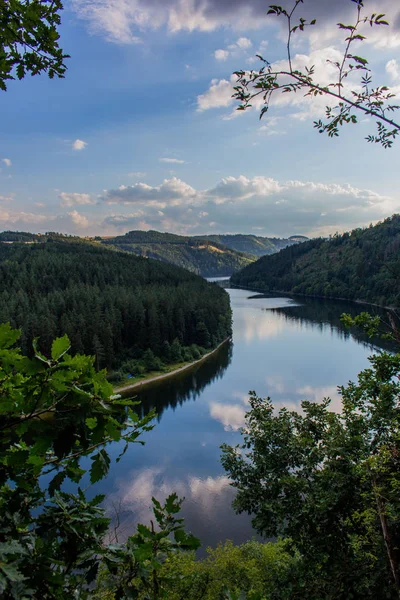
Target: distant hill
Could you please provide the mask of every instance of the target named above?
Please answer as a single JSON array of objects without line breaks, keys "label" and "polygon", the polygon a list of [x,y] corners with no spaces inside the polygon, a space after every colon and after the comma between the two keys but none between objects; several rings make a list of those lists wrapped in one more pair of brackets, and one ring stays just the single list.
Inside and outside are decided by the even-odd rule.
[{"label": "distant hill", "polygon": [[[155,231],[143,231],[135,230],[120,236],[112,237],[94,237],[95,241],[119,250],[132,253],[136,255],[159,260],[182,267],[192,272],[206,277],[229,276],[255,261],[258,257],[275,253],[286,247],[308,239],[303,236],[293,236],[287,239],[281,238],[270,238],[251,235],[236,234],[232,235],[227,234],[202,236],[185,236]],[[49,239],[57,240],[73,239],[77,241],[79,237],[50,232],[43,234],[34,234],[27,232],[0,231],[0,243],[11,243],[20,242],[24,243],[43,242]]]},{"label": "distant hill", "polygon": [[4,231],[0,233],[0,242],[6,243],[17,242],[28,243],[36,241],[40,241],[41,237],[37,235],[28,232],[10,231]]},{"label": "distant hill", "polygon": [[156,259],[182,267],[190,271],[207,277],[228,276],[256,260],[256,256],[238,252],[216,241],[200,238],[182,236],[154,231],[131,231],[124,235],[111,238],[102,239],[103,244],[111,245],[120,250],[133,253],[140,256]]},{"label": "distant hill", "polygon": [[288,246],[298,242],[308,240],[308,238],[301,236],[293,236],[287,239],[283,238],[271,238],[252,235],[234,234],[235,235],[215,234],[217,235],[195,236],[195,239],[207,239],[223,245],[233,250],[253,255],[258,257],[275,253]]},{"label": "distant hill", "polygon": [[334,236],[328,240],[320,238],[307,241],[284,249],[278,254],[264,257],[230,277],[233,284],[268,292],[281,291],[314,296],[344,298],[354,300],[361,300],[386,306],[400,307],[400,215],[394,215],[383,222],[365,229],[357,229],[349,233]]}]

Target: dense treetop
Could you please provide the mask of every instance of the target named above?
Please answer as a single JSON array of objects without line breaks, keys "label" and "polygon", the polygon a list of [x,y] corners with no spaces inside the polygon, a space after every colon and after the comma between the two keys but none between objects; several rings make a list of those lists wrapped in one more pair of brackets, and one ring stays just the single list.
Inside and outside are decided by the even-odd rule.
[{"label": "dense treetop", "polygon": [[159,363],[152,365],[155,356],[178,362],[183,359],[182,350],[193,345],[210,349],[231,333],[231,316],[228,294],[221,288],[197,276],[177,267],[115,251],[86,242],[64,239],[50,240],[46,242],[31,244],[0,244],[0,322],[9,322],[22,330],[21,344],[24,351],[32,353],[32,339],[40,337],[39,346],[45,353],[49,351],[52,339],[59,335],[68,333],[73,351],[95,355],[98,367],[116,367],[126,360],[143,358],[146,351],[147,370],[155,369]]},{"label": "dense treetop", "polygon": [[336,235],[328,240],[320,238],[284,249],[278,254],[264,257],[232,276],[232,283],[268,292],[280,291],[317,296],[343,298],[354,300],[361,300],[387,306],[400,307],[400,215],[394,215],[383,222],[365,229],[359,229],[340,235]]}]

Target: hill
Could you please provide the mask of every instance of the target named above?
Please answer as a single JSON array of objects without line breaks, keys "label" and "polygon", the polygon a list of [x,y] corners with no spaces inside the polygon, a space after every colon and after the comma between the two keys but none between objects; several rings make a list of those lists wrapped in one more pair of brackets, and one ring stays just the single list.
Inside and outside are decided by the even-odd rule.
[{"label": "hill", "polygon": [[27,232],[13,231],[4,231],[0,233],[0,242],[7,243],[16,242],[29,243],[39,241],[41,240],[41,236]]},{"label": "hill", "polygon": [[287,239],[283,238],[271,238],[252,235],[234,234],[235,235],[223,234],[219,235],[195,236],[195,239],[206,239],[223,245],[235,251],[242,252],[259,257],[275,253],[288,246],[298,242],[307,240],[308,238],[301,236],[293,236]]},{"label": "hill", "polygon": [[138,255],[163,261],[182,267],[190,271],[207,277],[228,276],[254,261],[257,257],[231,249],[217,241],[213,241],[203,238],[190,237],[154,231],[131,231],[124,235],[100,240],[103,244],[111,245],[118,249]]},{"label": "hill", "polygon": [[334,236],[328,240],[319,238],[283,249],[279,254],[263,257],[231,277],[232,284],[268,292],[282,291],[312,296],[344,298],[352,300],[360,300],[387,306],[400,307],[400,215],[394,215],[383,222],[365,229],[357,229],[349,233]]},{"label": "hill", "polygon": [[203,278],[177,267],[115,251],[109,248],[77,239],[50,238],[45,242],[0,244],[0,323],[9,321],[13,327],[22,329],[22,347],[25,353],[32,353],[32,341],[38,336],[41,351],[49,352],[53,338],[67,333],[72,343],[72,351],[96,356],[98,367],[119,368],[123,362],[128,364],[128,372],[133,372],[138,368],[148,371],[158,369],[161,362],[177,362],[199,358],[204,349],[213,348],[231,333],[231,314],[228,294],[220,287],[206,282]]}]

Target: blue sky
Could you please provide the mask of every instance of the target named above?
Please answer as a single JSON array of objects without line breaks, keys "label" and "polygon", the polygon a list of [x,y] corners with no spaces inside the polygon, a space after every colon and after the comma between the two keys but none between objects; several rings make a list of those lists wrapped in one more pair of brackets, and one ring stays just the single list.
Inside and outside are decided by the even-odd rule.
[{"label": "blue sky", "polygon": [[[83,235],[111,235],[134,229],[155,229],[187,234],[221,232],[287,236],[295,234],[324,235],[375,222],[400,210],[399,176],[400,142],[390,150],[368,145],[363,139],[375,126],[367,121],[345,129],[337,140],[318,135],[311,123],[324,109],[320,101],[311,105],[299,96],[287,102],[278,101],[272,108],[269,117],[260,122],[256,110],[238,114],[231,99],[232,71],[258,67],[253,55],[260,52],[273,63],[284,57],[284,37],[276,19],[266,17],[267,2],[256,0],[66,0],[60,33],[63,49],[71,55],[65,80],[49,80],[44,75],[10,83],[8,91],[0,93],[0,229],[54,230]],[[335,58],[343,43],[334,26],[338,20],[349,20],[355,4],[348,0],[306,0],[301,14],[318,19],[316,27],[294,43],[299,65],[315,63],[321,81],[331,75],[325,58]],[[369,58],[376,83],[385,83],[400,93],[400,18],[397,0],[366,0],[366,13],[376,6],[388,15],[392,27],[366,33],[370,36],[360,52]]]}]

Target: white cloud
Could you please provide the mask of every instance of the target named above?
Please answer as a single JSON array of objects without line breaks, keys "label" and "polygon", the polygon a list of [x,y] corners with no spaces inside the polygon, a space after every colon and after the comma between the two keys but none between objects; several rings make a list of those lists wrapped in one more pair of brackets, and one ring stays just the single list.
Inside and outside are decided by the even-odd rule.
[{"label": "white cloud", "polygon": [[[322,50],[317,50],[308,54],[297,54],[293,56],[292,63],[294,69],[304,71],[306,67],[314,66],[315,74],[314,81],[325,87],[337,78],[337,70],[328,60],[333,62],[341,60],[341,52],[333,47],[327,47]],[[279,109],[284,107],[294,110],[289,116],[303,119],[324,114],[327,100],[325,96],[306,97],[301,93],[285,93],[277,92],[272,98],[270,105]],[[207,91],[197,97],[197,105],[199,111],[218,108],[225,108],[239,103],[233,98],[234,88],[237,84],[237,77],[233,74],[229,81],[225,79],[213,79]],[[251,104],[254,110],[260,110],[264,103],[263,95],[261,94],[252,100]],[[287,70],[287,61],[283,60],[270,65],[273,71]],[[245,114],[241,111],[237,111],[235,107],[233,113],[228,116],[224,115],[224,119]],[[264,117],[265,123],[270,117],[268,112],[268,116]],[[357,87],[352,85],[353,90]]]},{"label": "white cloud", "polygon": [[179,205],[189,200],[194,200],[197,195],[196,190],[178,178],[174,177],[170,179],[165,179],[161,185],[153,187],[143,183],[138,183],[132,186],[121,186],[117,189],[105,191],[103,198],[106,202],[111,204],[116,203],[121,204],[144,203],[162,208],[168,205],[175,206]]},{"label": "white cloud", "polygon": [[229,55],[230,54],[228,50],[220,49],[219,49],[214,52],[214,54],[215,58],[220,61],[224,61],[228,59]]},{"label": "white cloud", "polygon": [[216,79],[212,79],[209,89],[204,94],[197,96],[197,102],[198,110],[202,111],[215,108],[227,107],[232,105],[234,101],[232,95],[234,91],[233,88],[236,83],[236,76],[232,75],[229,81],[225,79],[220,80]]},{"label": "white cloud", "polygon": [[85,149],[88,144],[84,141],[79,139],[77,139],[73,142],[72,147],[72,149],[75,151],[80,151],[84,149]]},{"label": "white cloud", "polygon": [[40,226],[41,225],[55,220],[56,217],[52,216],[36,214],[23,211],[4,211],[0,210],[0,227],[2,228],[15,227],[19,228],[20,227]]},{"label": "white cloud", "polygon": [[2,161],[7,167],[11,167],[12,165],[12,161],[8,158],[3,158]]},{"label": "white cloud", "polygon": [[14,199],[12,194],[7,196],[1,195],[0,196],[0,202],[9,202],[13,200]]},{"label": "white cloud", "polygon": [[88,218],[80,214],[75,210],[69,213],[68,214],[68,215],[71,219],[72,223],[78,227],[79,228],[86,228],[90,225],[89,224]]},{"label": "white cloud", "polygon": [[[196,233],[210,233],[210,228],[214,231],[247,233],[255,228],[260,235],[270,235],[287,236],[296,233],[308,235],[326,235],[375,222],[400,210],[400,195],[385,196],[368,189],[357,188],[347,184],[292,180],[279,181],[271,177],[257,176],[250,178],[242,175],[223,177],[215,186],[205,190],[198,190],[178,178],[166,179],[158,187],[142,183],[104,191],[102,198],[104,204],[121,204],[121,210],[105,217],[103,221],[103,228],[115,228],[121,231],[131,229],[157,229],[185,234]],[[125,214],[123,207],[135,205],[135,210]],[[271,335],[270,331],[262,335]]]},{"label": "white cloud", "polygon": [[76,205],[91,205],[97,202],[92,198],[90,194],[84,193],[70,193],[62,192],[58,195],[61,200],[61,205],[70,207]]},{"label": "white cloud", "polygon": [[162,162],[172,164],[185,164],[185,161],[183,160],[178,159],[174,158],[160,158],[159,161]]},{"label": "white cloud", "polygon": [[240,37],[235,43],[231,44],[225,49],[217,49],[214,53],[215,58],[219,61],[225,61],[231,56],[238,57],[241,52],[249,50],[253,45],[250,39],[244,37]]},{"label": "white cloud", "polygon": [[236,44],[239,48],[244,49],[248,49],[253,46],[251,40],[245,37],[242,37],[237,40]]},{"label": "white cloud", "polygon": [[[147,29],[156,29],[165,26],[172,32],[187,31],[211,31],[216,29],[229,27],[241,31],[282,23],[282,28],[286,21],[267,16],[265,0],[172,0],[99,0],[72,0],[72,6],[78,16],[86,21],[91,32],[102,35],[109,41],[124,44],[141,43],[140,34]],[[351,22],[354,18],[356,7],[347,0],[337,0],[330,2],[319,0],[308,0],[301,8],[301,16],[309,20],[313,18],[317,18],[317,27],[307,29],[302,35],[302,39],[310,39],[313,45],[323,45],[338,38],[338,31],[335,25],[339,20]],[[393,26],[382,31],[382,27],[368,28],[368,40],[378,47],[394,48],[400,46],[399,23],[399,7],[398,0],[369,0],[367,9],[368,13],[385,13]]]},{"label": "white cloud", "polygon": [[400,66],[396,59],[391,59],[386,65],[386,71],[391,77],[393,82],[396,82],[400,80]]}]

